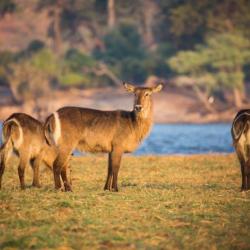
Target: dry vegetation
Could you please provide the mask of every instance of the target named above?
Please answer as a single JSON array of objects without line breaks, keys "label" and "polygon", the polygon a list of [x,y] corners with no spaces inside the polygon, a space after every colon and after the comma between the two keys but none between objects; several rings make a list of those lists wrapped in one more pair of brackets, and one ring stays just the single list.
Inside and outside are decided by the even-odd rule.
[{"label": "dry vegetation", "polygon": [[[56,248],[67,249],[228,249],[250,249],[250,192],[244,193],[239,192],[240,186],[240,175],[238,163],[234,155],[184,156],[162,157],[151,156],[143,157],[124,157],[120,177],[120,193],[114,193],[102,191],[106,175],[106,159],[102,156],[73,158],[73,193],[56,192],[53,188],[52,174],[48,171],[43,171],[42,180],[42,189],[28,188],[24,191],[20,191],[16,167],[9,166],[6,170],[3,182],[3,188],[0,192],[0,249],[52,249]],[[27,180],[31,182],[31,171],[29,171]]]}]

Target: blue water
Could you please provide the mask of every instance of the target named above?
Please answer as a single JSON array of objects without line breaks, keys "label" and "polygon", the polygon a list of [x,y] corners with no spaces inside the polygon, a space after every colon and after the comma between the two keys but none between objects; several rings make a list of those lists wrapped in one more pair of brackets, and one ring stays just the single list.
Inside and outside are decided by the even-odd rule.
[{"label": "blue water", "polygon": [[[137,155],[150,155],[155,154],[159,155],[174,154],[191,154],[214,153],[226,153],[233,152],[231,137],[230,132],[230,124],[189,124],[179,124],[167,125],[169,124],[159,125],[159,124],[154,126],[149,136],[142,144],[134,154]],[[1,131],[1,125],[0,128]]]},{"label": "blue water", "polygon": [[219,124],[188,124],[156,125],[154,126],[150,135],[143,143],[140,147],[135,153],[136,155],[155,154],[161,155],[170,154],[191,154],[214,153],[229,153],[233,151],[231,136],[230,132],[231,124]]}]

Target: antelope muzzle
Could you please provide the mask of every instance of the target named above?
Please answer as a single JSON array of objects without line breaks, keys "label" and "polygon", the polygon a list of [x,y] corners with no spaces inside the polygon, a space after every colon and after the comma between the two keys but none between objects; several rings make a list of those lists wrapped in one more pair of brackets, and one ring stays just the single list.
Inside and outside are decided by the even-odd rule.
[{"label": "antelope muzzle", "polygon": [[137,112],[141,112],[143,108],[142,109],[142,105],[135,105],[135,111]]}]

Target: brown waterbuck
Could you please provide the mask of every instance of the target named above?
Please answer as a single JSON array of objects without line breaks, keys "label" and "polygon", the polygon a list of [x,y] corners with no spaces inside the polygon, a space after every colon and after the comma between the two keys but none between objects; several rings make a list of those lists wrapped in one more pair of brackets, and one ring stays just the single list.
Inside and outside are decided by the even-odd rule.
[{"label": "brown waterbuck", "polygon": [[108,153],[108,171],[106,183],[104,189],[109,190],[118,191],[117,179],[123,153],[131,152],[135,150],[143,139],[148,135],[153,122],[153,110],[152,93],[159,92],[164,85],[160,84],[153,88],[145,87],[136,87],[128,83],[124,83],[125,89],[129,92],[134,93],[134,106],[132,111],[115,110],[116,111],[105,111],[76,107],[63,107],[48,117],[45,123],[45,137],[50,145],[56,145],[58,149],[58,155],[53,165],[55,188],[57,189],[61,188],[60,175],[61,175],[64,183],[65,191],[71,191],[71,187],[67,179],[66,170],[71,152],[75,149],[93,153],[99,152]]},{"label": "brown waterbuck", "polygon": [[233,142],[234,147],[241,166],[242,182],[241,190],[243,191],[248,190],[250,189],[250,109],[245,109],[247,110],[242,110],[238,112],[233,121],[231,131]]},{"label": "brown waterbuck", "polygon": [[40,186],[39,179],[39,165],[43,162],[52,169],[52,166],[56,156],[57,156],[57,151],[56,147],[52,147],[47,144],[44,135],[43,124],[29,115],[22,113],[14,113],[3,123],[2,134],[3,140],[3,144],[0,149],[1,162],[0,163],[0,187],[1,189],[2,178],[5,168],[8,159],[13,151],[18,156],[20,160],[18,168],[18,172],[20,181],[21,189],[25,189],[25,169],[27,165],[31,164],[33,171],[33,181],[32,185],[38,187]]}]

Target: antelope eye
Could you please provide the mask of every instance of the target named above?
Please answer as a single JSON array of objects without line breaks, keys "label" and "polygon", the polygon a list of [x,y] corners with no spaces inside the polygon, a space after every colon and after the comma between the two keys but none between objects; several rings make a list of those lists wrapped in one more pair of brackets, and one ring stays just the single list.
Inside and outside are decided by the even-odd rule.
[{"label": "antelope eye", "polygon": [[148,91],[146,94],[145,92],[145,96],[149,96],[149,95]]}]

